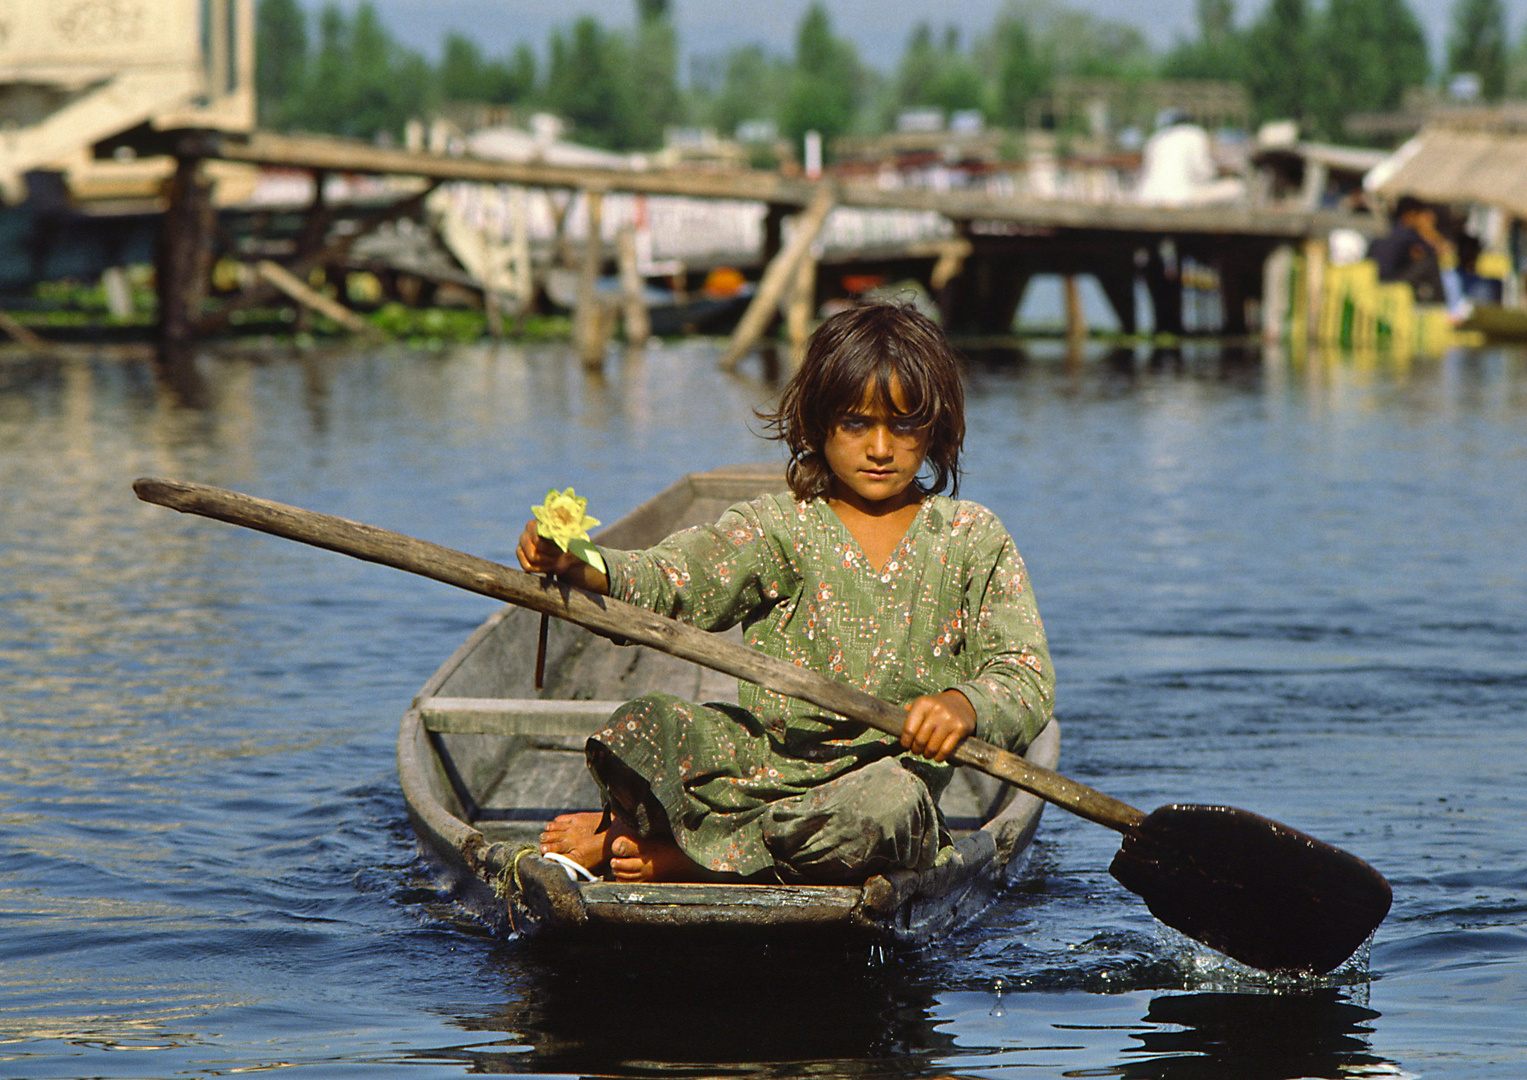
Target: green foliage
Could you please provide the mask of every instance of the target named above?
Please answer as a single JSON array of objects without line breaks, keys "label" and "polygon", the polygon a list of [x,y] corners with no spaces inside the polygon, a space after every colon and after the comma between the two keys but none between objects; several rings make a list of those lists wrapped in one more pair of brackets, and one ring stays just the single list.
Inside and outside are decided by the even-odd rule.
[{"label": "green foliage", "polygon": [[536,62],[534,52],[527,46],[521,46],[512,57],[503,59],[487,59],[476,42],[462,33],[450,32],[444,37],[441,62],[438,71],[438,83],[441,97],[447,101],[510,104],[526,99],[535,89]]},{"label": "green foliage", "polygon": [[1163,60],[1162,72],[1165,77],[1176,79],[1205,79],[1239,81],[1246,75],[1246,45],[1236,32],[1233,0],[1199,0],[1198,7],[1199,36],[1193,40],[1181,40],[1170,49]]},{"label": "green foliage", "polygon": [[291,108],[303,85],[309,48],[305,13],[295,0],[260,0],[257,12],[256,91],[260,124],[269,127],[282,127],[285,123],[285,111]]},{"label": "green foliage", "polygon": [[899,68],[895,84],[895,103],[898,110],[919,106],[932,107],[948,112],[969,109],[987,110],[987,85],[972,57],[960,49],[957,29],[947,28],[942,42],[935,44],[931,27],[924,23],[914,29]]},{"label": "green foliage", "polygon": [[[677,77],[679,48],[677,35],[672,23],[665,13],[648,14],[645,10],[634,35],[634,48],[626,73],[633,88],[633,105],[630,130],[626,133],[624,144],[633,148],[655,147],[662,145],[665,127],[682,121],[684,110]],[[666,9],[666,3],[655,4],[650,0],[643,0],[643,8],[653,6]]]},{"label": "green foliage", "polygon": [[[607,28],[594,16],[583,16],[552,32],[543,53],[527,41],[496,57],[466,33],[445,33],[438,65],[394,41],[367,0],[352,9],[332,0],[314,16],[298,0],[258,0],[257,75],[261,124],[370,138],[398,134],[407,120],[424,115],[438,102],[480,102],[556,112],[569,122],[574,139],[616,150],[659,147],[666,127],[694,119],[730,135],[745,121],[771,121],[795,146],[808,129],[833,136],[882,130],[905,108],[980,109],[993,124],[1018,129],[1061,78],[1105,78],[1133,84],[1156,78],[1237,80],[1247,87],[1258,119],[1293,118],[1315,137],[1341,138],[1347,114],[1397,108],[1405,90],[1429,79],[1426,41],[1407,0],[1248,0],[1258,14],[1245,28],[1236,25],[1236,0],[1197,0],[1198,34],[1157,53],[1138,27],[1069,7],[1076,0],[1007,0],[989,30],[966,47],[953,28],[916,27],[888,76],[862,68],[853,46],[835,33],[825,0],[814,0],[799,22],[792,56],[778,56],[752,44],[695,63],[687,92],[678,79],[681,45],[673,24],[673,0],[632,0],[634,21],[629,27]],[[1509,80],[1502,0],[1455,0],[1447,71],[1478,73],[1487,97],[1499,97]],[[1527,90],[1527,40],[1523,37],[1517,80]]]},{"label": "green foliage", "polygon": [[364,0],[350,17],[332,0],[319,12],[317,48],[309,51],[305,16],[292,0],[260,0],[258,56],[266,76],[258,82],[261,122],[279,129],[301,129],[365,138],[398,134],[407,120],[424,112],[434,93],[433,74],[422,56],[397,44],[382,24],[371,2]]},{"label": "green foliage", "polygon": [[1505,10],[1501,0],[1456,0],[1452,10],[1452,26],[1447,46],[1447,74],[1472,73],[1480,79],[1482,97],[1487,100],[1498,100],[1505,94],[1508,76],[1508,54]]},{"label": "green foliage", "polygon": [[1374,112],[1398,109],[1406,87],[1424,84],[1430,75],[1425,33],[1409,9],[1390,0],[1329,0],[1322,23],[1317,58],[1321,78],[1313,85],[1308,108],[1320,132],[1334,139],[1342,134],[1342,118],[1354,112]]},{"label": "green foliage", "polygon": [[635,111],[635,87],[620,75],[626,68],[629,52],[627,42],[619,35],[607,31],[592,16],[585,16],[576,21],[569,36],[556,31],[551,40],[547,79],[540,98],[546,106],[569,121],[577,137],[594,145],[615,149],[629,145],[628,138]]},{"label": "green foliage", "polygon": [[978,58],[983,59],[990,85],[990,119],[996,124],[1020,129],[1026,125],[1029,104],[1044,93],[1052,83],[1054,75],[1053,62],[1037,43],[1027,24],[1019,18],[1008,16],[998,20],[985,44],[978,47]]},{"label": "green foliage", "polygon": [[1260,120],[1292,118],[1307,122],[1311,117],[1311,92],[1316,79],[1316,65],[1313,58],[1314,26],[1305,0],[1271,0],[1259,19],[1250,26],[1245,36],[1247,69],[1245,81]]},{"label": "green foliage", "polygon": [[808,131],[817,130],[825,140],[852,131],[860,104],[862,81],[857,55],[851,44],[835,35],[826,7],[820,0],[814,0],[805,15],[798,31],[792,84],[783,104],[780,126],[783,134],[797,144]]},{"label": "green foliage", "polygon": [[791,68],[787,60],[769,56],[760,45],[748,45],[733,49],[723,57],[696,66],[692,89],[702,104],[700,119],[727,135],[733,134],[743,122],[755,120],[774,120],[780,115],[791,79]]}]

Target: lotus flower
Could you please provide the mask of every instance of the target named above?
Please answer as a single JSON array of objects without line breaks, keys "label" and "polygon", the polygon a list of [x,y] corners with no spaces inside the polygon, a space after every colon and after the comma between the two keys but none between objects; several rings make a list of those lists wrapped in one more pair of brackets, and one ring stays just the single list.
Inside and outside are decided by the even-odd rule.
[{"label": "lotus flower", "polygon": [[600,524],[599,520],[588,516],[586,512],[587,498],[576,496],[574,488],[570,487],[563,491],[549,490],[543,503],[531,508],[538,523],[537,530],[540,536],[550,539],[562,549],[575,555],[602,573],[607,571],[602,557],[590,541],[587,530]]}]

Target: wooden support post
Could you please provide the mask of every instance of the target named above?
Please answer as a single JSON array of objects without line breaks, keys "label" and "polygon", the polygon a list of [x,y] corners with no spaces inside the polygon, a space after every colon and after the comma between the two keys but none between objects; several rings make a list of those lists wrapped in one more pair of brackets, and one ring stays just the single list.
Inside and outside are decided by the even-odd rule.
[{"label": "wooden support post", "polygon": [[1261,252],[1256,252],[1249,258],[1234,251],[1226,251],[1217,264],[1221,307],[1220,320],[1222,334],[1243,338],[1249,331],[1248,304],[1252,297],[1260,296]]},{"label": "wooden support post", "polygon": [[296,245],[295,258],[301,259],[321,249],[333,222],[333,213],[327,202],[326,187],[328,171],[319,169],[312,171],[313,192]]},{"label": "wooden support post", "polygon": [[783,245],[783,222],[796,208],[776,203],[771,203],[767,205],[763,225],[761,263],[767,265],[777,256]]},{"label": "wooden support post", "polygon": [[638,270],[635,227],[627,224],[621,228],[617,236],[617,247],[624,319],[624,336],[628,346],[639,347],[645,344],[651,333],[651,323],[645,296],[645,283]]},{"label": "wooden support post", "polygon": [[1099,268],[1095,276],[1119,323],[1121,333],[1132,336],[1136,334],[1138,327],[1135,289],[1136,283],[1135,268],[1131,253],[1129,257],[1115,261],[1110,265]]},{"label": "wooden support post", "polygon": [[930,274],[929,287],[930,293],[936,295],[943,291],[962,271],[965,261],[973,251],[973,245],[966,237],[958,237],[942,245],[939,254]]},{"label": "wooden support post", "polygon": [[835,195],[829,183],[819,186],[805,210],[798,217],[795,229],[788,243],[768,265],[756,292],[738,324],[721,364],[726,371],[734,370],[740,360],[764,332],[774,316],[782,294],[795,278],[801,260],[806,257],[835,203]]},{"label": "wooden support post", "polygon": [[1324,301],[1327,240],[1324,236],[1309,237],[1304,243],[1305,269],[1305,306],[1306,318],[1305,325],[1294,329],[1307,341],[1318,339],[1320,319]]},{"label": "wooden support post", "polygon": [[159,360],[166,368],[181,369],[189,365],[191,348],[197,335],[200,308],[206,295],[215,218],[210,196],[210,187],[202,176],[200,157],[179,157],[170,183],[168,205],[163,217],[156,266],[159,313]]},{"label": "wooden support post", "polygon": [[792,371],[798,370],[804,362],[807,341],[811,331],[811,323],[815,308],[817,276],[817,260],[809,251],[801,260],[784,305]]},{"label": "wooden support post", "polygon": [[1183,294],[1180,270],[1180,257],[1177,265],[1169,268],[1160,243],[1151,248],[1145,271],[1145,282],[1152,301],[1154,317],[1153,329],[1156,334],[1181,335],[1184,327],[1183,316]]},{"label": "wooden support post", "polygon": [[256,265],[257,273],[268,282],[294,300],[308,308],[321,314],[354,333],[369,335],[381,335],[381,331],[362,317],[326,295],[311,288],[279,265],[269,260],[263,260]]},{"label": "wooden support post", "polygon": [[1077,275],[1073,274],[1066,274],[1063,279],[1064,283],[1066,318],[1066,336],[1073,349],[1088,337],[1088,328],[1083,307]]},{"label": "wooden support post", "polygon": [[608,335],[606,329],[609,321],[600,310],[602,305],[597,286],[603,258],[602,225],[603,193],[597,190],[587,190],[584,194],[587,210],[587,229],[578,279],[577,305],[574,315],[574,338],[580,362],[585,368],[596,369],[602,366]]}]

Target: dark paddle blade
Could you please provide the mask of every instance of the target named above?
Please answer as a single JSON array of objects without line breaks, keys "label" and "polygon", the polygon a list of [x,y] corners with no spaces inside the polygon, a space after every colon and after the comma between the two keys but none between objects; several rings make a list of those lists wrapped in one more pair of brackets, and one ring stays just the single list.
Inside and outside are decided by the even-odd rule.
[{"label": "dark paddle blade", "polygon": [[1243,810],[1223,806],[1175,805],[1158,808],[1127,834],[1109,870],[1125,887],[1141,896],[1156,919],[1244,964],[1272,972],[1326,973],[1351,957],[1385,917],[1393,900],[1389,883],[1363,860],[1284,825]]}]

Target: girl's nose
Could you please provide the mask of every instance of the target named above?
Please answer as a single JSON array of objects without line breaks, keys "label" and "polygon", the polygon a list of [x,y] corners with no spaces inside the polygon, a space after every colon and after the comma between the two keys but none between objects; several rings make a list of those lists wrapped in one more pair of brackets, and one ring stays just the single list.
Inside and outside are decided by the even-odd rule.
[{"label": "girl's nose", "polygon": [[892,441],[890,433],[886,426],[876,424],[872,430],[869,451],[874,457],[881,458],[892,456]]}]

